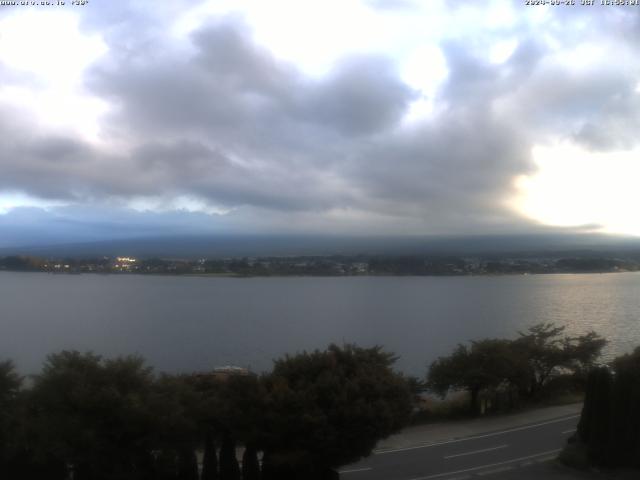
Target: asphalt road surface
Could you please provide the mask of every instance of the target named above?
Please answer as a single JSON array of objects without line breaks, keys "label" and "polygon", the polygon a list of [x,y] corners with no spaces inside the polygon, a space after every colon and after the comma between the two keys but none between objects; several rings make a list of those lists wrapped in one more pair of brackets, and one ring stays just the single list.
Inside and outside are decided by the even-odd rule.
[{"label": "asphalt road surface", "polygon": [[555,457],[565,444],[567,439],[575,430],[580,415],[571,415],[524,426],[426,445],[377,452],[358,463],[340,469],[340,480],[462,480],[474,477],[489,477],[493,474],[500,473],[547,461]]}]

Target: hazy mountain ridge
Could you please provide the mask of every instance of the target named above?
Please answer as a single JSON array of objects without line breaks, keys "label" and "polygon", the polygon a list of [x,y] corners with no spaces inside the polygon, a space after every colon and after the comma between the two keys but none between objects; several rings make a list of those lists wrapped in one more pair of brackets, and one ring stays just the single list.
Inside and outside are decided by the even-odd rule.
[{"label": "hazy mountain ridge", "polygon": [[623,237],[600,235],[523,235],[435,237],[378,237],[286,235],[235,235],[201,236],[183,236],[145,237],[76,243],[65,243],[46,245],[22,245],[0,248],[0,256],[17,255],[27,255],[77,258],[91,256],[107,256],[130,255],[142,258],[206,258],[268,256],[381,255],[457,255],[514,256],[523,257],[544,255],[553,256],[575,255],[579,256],[610,255],[631,255],[640,254],[640,239],[633,237]]}]

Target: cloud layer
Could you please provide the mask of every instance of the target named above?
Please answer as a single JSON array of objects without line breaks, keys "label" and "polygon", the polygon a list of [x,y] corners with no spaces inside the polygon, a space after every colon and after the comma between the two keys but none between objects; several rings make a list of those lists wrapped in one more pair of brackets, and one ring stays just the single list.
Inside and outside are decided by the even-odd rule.
[{"label": "cloud layer", "polygon": [[[420,35],[419,31],[391,32],[398,40],[393,48],[341,52],[323,74],[312,74],[256,37],[255,19],[248,10],[200,13],[195,24],[183,31],[176,27],[194,2],[172,2],[172,7],[144,8],[145,1],[128,5],[96,2],[92,8],[74,10],[82,35],[98,35],[108,49],[83,70],[79,88],[83,95],[108,106],[98,120],[99,136],[93,139],[40,122],[37,114],[10,103],[5,94],[11,88],[43,88],[41,78],[0,63],[0,206],[3,192],[16,192],[75,208],[94,209],[97,218],[127,211],[150,215],[181,210],[188,222],[237,230],[424,234],[518,232],[534,230],[536,225],[517,211],[515,178],[536,172],[531,153],[533,146],[567,142],[598,152],[637,148],[640,64],[634,48],[640,24],[637,8],[548,8],[543,14],[523,7],[520,2],[476,2],[426,12],[418,3],[384,1],[361,4],[377,18],[398,24],[399,19],[439,14],[448,31]],[[439,49],[446,62],[446,76],[432,88],[420,88],[403,77],[405,59],[424,44]],[[167,228],[179,226],[173,214],[167,216]],[[425,77],[436,69],[425,60]],[[358,36],[358,18],[353,19],[353,35]],[[412,115],[413,109],[427,105],[421,114]]]}]

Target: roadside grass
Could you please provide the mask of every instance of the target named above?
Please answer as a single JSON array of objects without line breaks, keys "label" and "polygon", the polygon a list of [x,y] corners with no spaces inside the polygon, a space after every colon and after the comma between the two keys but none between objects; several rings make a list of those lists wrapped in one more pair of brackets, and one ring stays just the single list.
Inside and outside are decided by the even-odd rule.
[{"label": "roadside grass", "polygon": [[412,425],[420,425],[443,420],[450,420],[467,418],[471,418],[469,410],[469,395],[465,392],[456,392],[443,399],[436,396],[428,394],[423,394],[417,407],[412,416],[410,423]]},{"label": "roadside grass", "polygon": [[510,408],[498,408],[496,404],[486,403],[483,407],[483,414],[474,414],[469,411],[469,393],[460,391],[451,393],[443,399],[430,393],[422,393],[410,421],[410,425],[420,425],[449,420],[468,419],[508,414],[543,407],[570,405],[584,402],[584,392],[574,391],[564,391],[546,392],[536,400],[521,401]]}]

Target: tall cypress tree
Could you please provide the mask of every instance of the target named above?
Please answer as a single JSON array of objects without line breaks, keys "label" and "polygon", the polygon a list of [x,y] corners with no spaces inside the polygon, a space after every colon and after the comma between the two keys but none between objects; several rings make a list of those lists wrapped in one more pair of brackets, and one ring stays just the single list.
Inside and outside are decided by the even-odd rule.
[{"label": "tall cypress tree", "polygon": [[178,472],[177,460],[175,452],[169,449],[162,449],[159,453],[155,460],[155,466],[156,476],[158,480],[174,480],[177,478]]},{"label": "tall cypress tree", "polygon": [[593,401],[595,396],[596,382],[596,374],[595,370],[591,370],[588,375],[586,386],[585,397],[580,419],[577,428],[578,435],[581,441],[585,443],[589,442],[591,431],[592,418],[596,413],[594,409]]},{"label": "tall cypress tree", "polygon": [[205,439],[202,476],[201,474],[201,480],[218,480],[218,462],[214,437],[211,433],[207,433]]},{"label": "tall cypress tree", "polygon": [[638,408],[640,404],[640,348],[637,348],[634,353],[618,357],[613,364],[615,372],[612,429],[612,433],[610,445],[611,460],[613,465],[626,466],[640,466],[640,412]]},{"label": "tall cypress tree", "polygon": [[267,450],[263,454],[261,469],[261,474],[262,480],[278,480],[278,477],[272,465],[271,456]]},{"label": "tall cypress tree", "polygon": [[595,375],[593,395],[593,413],[590,417],[588,452],[589,456],[595,463],[603,465],[609,464],[609,449],[611,426],[611,416],[612,378],[611,373],[608,368],[603,367],[595,370]]},{"label": "tall cypress tree", "polygon": [[260,468],[258,459],[257,454],[257,449],[252,445],[250,444],[246,446],[243,456],[242,467],[242,476],[243,480],[260,480]]},{"label": "tall cypress tree", "polygon": [[220,480],[241,480],[241,475],[236,456],[236,446],[234,441],[230,434],[224,434],[220,452]]},{"label": "tall cypress tree", "polygon": [[178,480],[198,480],[199,475],[198,474],[197,458],[195,452],[192,448],[184,448],[179,452],[178,475]]},{"label": "tall cypress tree", "polygon": [[640,467],[640,408],[640,347],[634,353],[621,356],[613,361],[613,371],[604,367],[592,370],[589,375],[584,407],[578,427],[579,438],[585,443],[589,459],[596,465],[615,467]]}]

